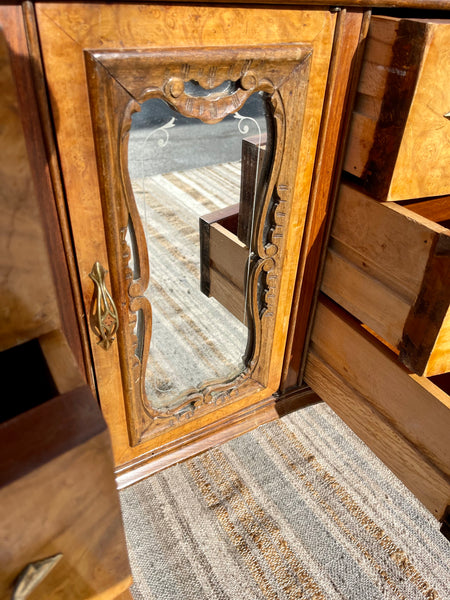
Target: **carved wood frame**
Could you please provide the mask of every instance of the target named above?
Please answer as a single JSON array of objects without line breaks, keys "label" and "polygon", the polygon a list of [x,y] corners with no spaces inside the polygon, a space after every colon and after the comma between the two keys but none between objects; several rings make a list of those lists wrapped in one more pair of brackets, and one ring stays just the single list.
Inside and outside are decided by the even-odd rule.
[{"label": "carved wood frame", "polygon": [[[285,234],[293,199],[312,48],[304,44],[281,44],[261,47],[127,50],[85,51],[91,111],[95,140],[112,290],[118,308],[120,327],[117,334],[129,438],[133,446],[181,424],[184,420],[197,417],[256,392],[264,388],[272,350],[280,278],[285,252]],[[144,383],[151,333],[151,305],[144,295],[149,283],[149,264],[145,236],[133,195],[127,166],[129,133],[132,114],[150,97],[162,98],[183,115],[196,117],[207,123],[215,123],[240,109],[250,95],[261,90],[269,96],[274,120],[274,151],[267,184],[263,190],[251,244],[248,304],[249,341],[247,349],[245,369],[234,379],[217,380],[187,394],[182,404],[167,412],[156,411],[146,397]],[[233,90],[210,96],[193,97],[185,92],[184,83],[193,80],[210,91],[229,79],[235,84]],[[144,338],[137,355],[138,340],[135,334],[136,314],[140,310],[144,320]],[[130,224],[134,235],[134,272],[128,267],[132,252],[125,239]],[[263,279],[264,294],[258,291],[258,283]]]}]

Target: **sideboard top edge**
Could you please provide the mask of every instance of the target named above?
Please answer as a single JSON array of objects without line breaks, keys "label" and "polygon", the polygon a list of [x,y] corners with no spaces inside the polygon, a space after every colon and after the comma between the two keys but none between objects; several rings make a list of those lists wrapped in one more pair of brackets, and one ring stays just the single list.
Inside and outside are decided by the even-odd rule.
[{"label": "sideboard top edge", "polygon": [[[329,9],[338,8],[382,9],[402,9],[450,11],[450,0],[336,0],[332,3],[321,0],[228,0],[114,0],[106,0],[98,2],[89,0],[47,0],[43,1],[35,0],[26,0],[33,4],[75,3],[81,4],[176,4],[238,6],[246,7],[257,6],[265,7],[290,8],[295,6],[309,8],[313,7]],[[23,4],[23,0],[0,0],[0,5],[18,5]]]}]

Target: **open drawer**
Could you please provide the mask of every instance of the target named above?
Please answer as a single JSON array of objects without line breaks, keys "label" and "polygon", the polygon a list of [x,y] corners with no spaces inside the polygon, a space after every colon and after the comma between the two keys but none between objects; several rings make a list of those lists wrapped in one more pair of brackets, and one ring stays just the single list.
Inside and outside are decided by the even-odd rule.
[{"label": "open drawer", "polygon": [[355,432],[405,484],[438,519],[442,519],[450,502],[450,422],[449,375],[442,375],[431,380],[411,373],[398,361],[396,355],[367,331],[365,327],[321,294],[318,304],[305,371],[305,381]]},{"label": "open drawer", "polygon": [[428,376],[450,371],[450,232],[448,228],[421,215],[426,214],[444,222],[450,218],[450,197],[418,202],[404,207],[392,202],[378,203],[348,184],[341,184],[326,260],[321,290],[398,351],[400,360],[415,373]]},{"label": "open drawer", "polygon": [[241,321],[245,321],[245,292],[246,268],[251,242],[253,217],[258,199],[256,189],[260,174],[264,169],[266,158],[266,134],[243,139],[242,146],[240,202],[201,217],[199,222],[200,234],[201,290],[205,295],[213,297]]},{"label": "open drawer", "polygon": [[0,413],[0,491],[2,543],[0,549],[0,598],[32,598],[36,600],[53,600],[64,598],[77,600],[114,598],[128,589],[131,579],[119,501],[115,482],[109,433],[96,401],[80,374],[75,360],[64,337],[58,329],[30,341],[1,352],[0,363],[6,376],[4,401]]},{"label": "open drawer", "polygon": [[204,294],[217,300],[235,316],[242,321],[244,320],[245,304],[244,286],[245,280],[245,268],[249,253],[248,247],[237,237],[239,203],[221,210],[210,213],[200,218],[201,289]]},{"label": "open drawer", "polygon": [[368,194],[379,200],[402,200],[448,194],[450,186],[450,173],[447,166],[450,160],[450,124],[448,112],[450,108],[450,62],[446,53],[441,50],[450,46],[450,20],[398,18],[374,15],[370,22],[361,74],[351,121],[349,141],[344,162],[344,170],[357,177]]}]

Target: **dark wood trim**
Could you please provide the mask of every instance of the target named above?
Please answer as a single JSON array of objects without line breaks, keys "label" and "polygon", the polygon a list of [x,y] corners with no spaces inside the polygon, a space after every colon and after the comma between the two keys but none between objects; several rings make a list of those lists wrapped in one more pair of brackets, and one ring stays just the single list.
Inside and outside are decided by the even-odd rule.
[{"label": "dark wood trim", "polygon": [[309,387],[304,386],[288,393],[271,397],[211,424],[184,437],[143,455],[116,469],[116,480],[118,489],[123,489],[147,477],[179,462],[186,460],[213,447],[217,446],[248,432],[263,424],[279,418],[301,408],[322,401]]},{"label": "dark wood trim", "polygon": [[324,248],[326,247],[343,159],[343,149],[350,122],[351,110],[356,92],[370,16],[370,11],[366,11],[364,15],[359,11],[341,11],[336,28],[333,54],[324,106],[324,112],[318,144],[315,170],[308,212],[306,233],[301,251],[282,376],[281,391],[300,386],[303,378],[304,362],[304,350],[307,346],[323,265]]},{"label": "dark wood trim", "polygon": [[236,234],[237,228],[237,222],[239,210],[239,203],[217,210],[207,214],[200,217],[205,223],[210,224],[218,222],[231,231]]},{"label": "dark wood trim", "polygon": [[[320,0],[285,0],[279,5],[272,0],[231,0],[224,1],[222,0],[196,0],[193,2],[190,0],[177,0],[172,2],[165,0],[152,0],[157,3],[186,4],[195,4],[199,5],[204,4],[213,5],[217,4],[228,5],[241,5],[245,6],[260,5],[271,5],[275,9],[280,9],[285,6],[290,8],[297,5],[303,7],[314,6],[323,8],[325,6],[351,8],[385,8],[397,9],[401,8],[406,9],[433,10],[450,10],[450,2],[447,0],[337,0],[331,3],[324,2]],[[125,0],[125,3],[134,1],[132,0]]]},{"label": "dark wood trim", "polygon": [[393,174],[409,113],[415,92],[417,82],[422,65],[423,56],[426,45],[427,30],[423,23],[412,20],[400,20],[397,33],[392,47],[392,58],[387,70],[387,76],[382,103],[367,161],[360,177],[363,186],[369,195],[379,200],[383,200],[387,198]]},{"label": "dark wood trim", "polygon": [[278,417],[282,417],[296,411],[321,402],[323,400],[305,384],[301,386],[282,393],[282,392],[275,396],[276,401],[275,405]]},{"label": "dark wood trim", "polygon": [[422,200],[418,199],[395,202],[398,204],[407,208],[413,212],[445,227],[450,228],[450,195],[446,195],[433,198],[431,197]]},{"label": "dark wood trim", "polygon": [[450,269],[450,236],[442,234],[437,236],[434,241],[434,246],[430,254],[419,293],[409,313],[404,326],[402,339],[399,346],[401,362],[415,373],[422,374],[426,371],[430,356],[430,349],[434,348],[448,311],[450,295],[449,277]]},{"label": "dark wood trim", "polygon": [[[342,121],[337,155],[338,159],[334,167],[334,173],[329,201],[328,214],[322,244],[322,250],[320,260],[316,268],[316,273],[315,290],[308,321],[306,321],[307,328],[306,331],[304,349],[308,348],[313,326],[323,272],[325,266],[326,250],[331,231],[335,207],[339,189],[340,173],[341,175],[344,159],[344,153],[350,130],[350,126],[352,115],[352,109],[355,102],[360,73],[362,67],[364,55],[366,38],[368,34],[371,16],[371,11],[367,10],[364,14],[358,46],[351,72],[349,76],[347,87],[347,94],[345,102],[345,110],[341,116]],[[304,350],[297,377],[297,385],[306,384],[303,379],[307,357],[307,353]]]}]

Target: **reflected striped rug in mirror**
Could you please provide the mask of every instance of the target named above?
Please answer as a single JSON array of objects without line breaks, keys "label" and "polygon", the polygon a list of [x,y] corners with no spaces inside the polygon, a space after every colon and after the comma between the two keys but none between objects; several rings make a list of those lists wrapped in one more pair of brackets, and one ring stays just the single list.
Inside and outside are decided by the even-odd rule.
[{"label": "reflected striped rug in mirror", "polygon": [[255,600],[263,599],[353,600],[404,599],[446,600],[450,599],[450,544],[439,531],[439,524],[403,485],[325,404],[318,404],[284,417],[142,481],[120,492],[134,582],[132,592],[135,600]]},{"label": "reflected striped rug in mirror", "polygon": [[150,270],[150,284],[145,294],[152,306],[152,316],[150,354],[146,371],[146,394],[153,408],[163,411],[176,408],[180,401],[179,396],[191,388],[201,387],[206,381],[228,377],[242,367],[242,358],[247,344],[247,328],[213,298],[205,296],[200,289],[199,217],[239,202],[241,168],[239,161],[143,178],[132,183],[147,242]]}]

